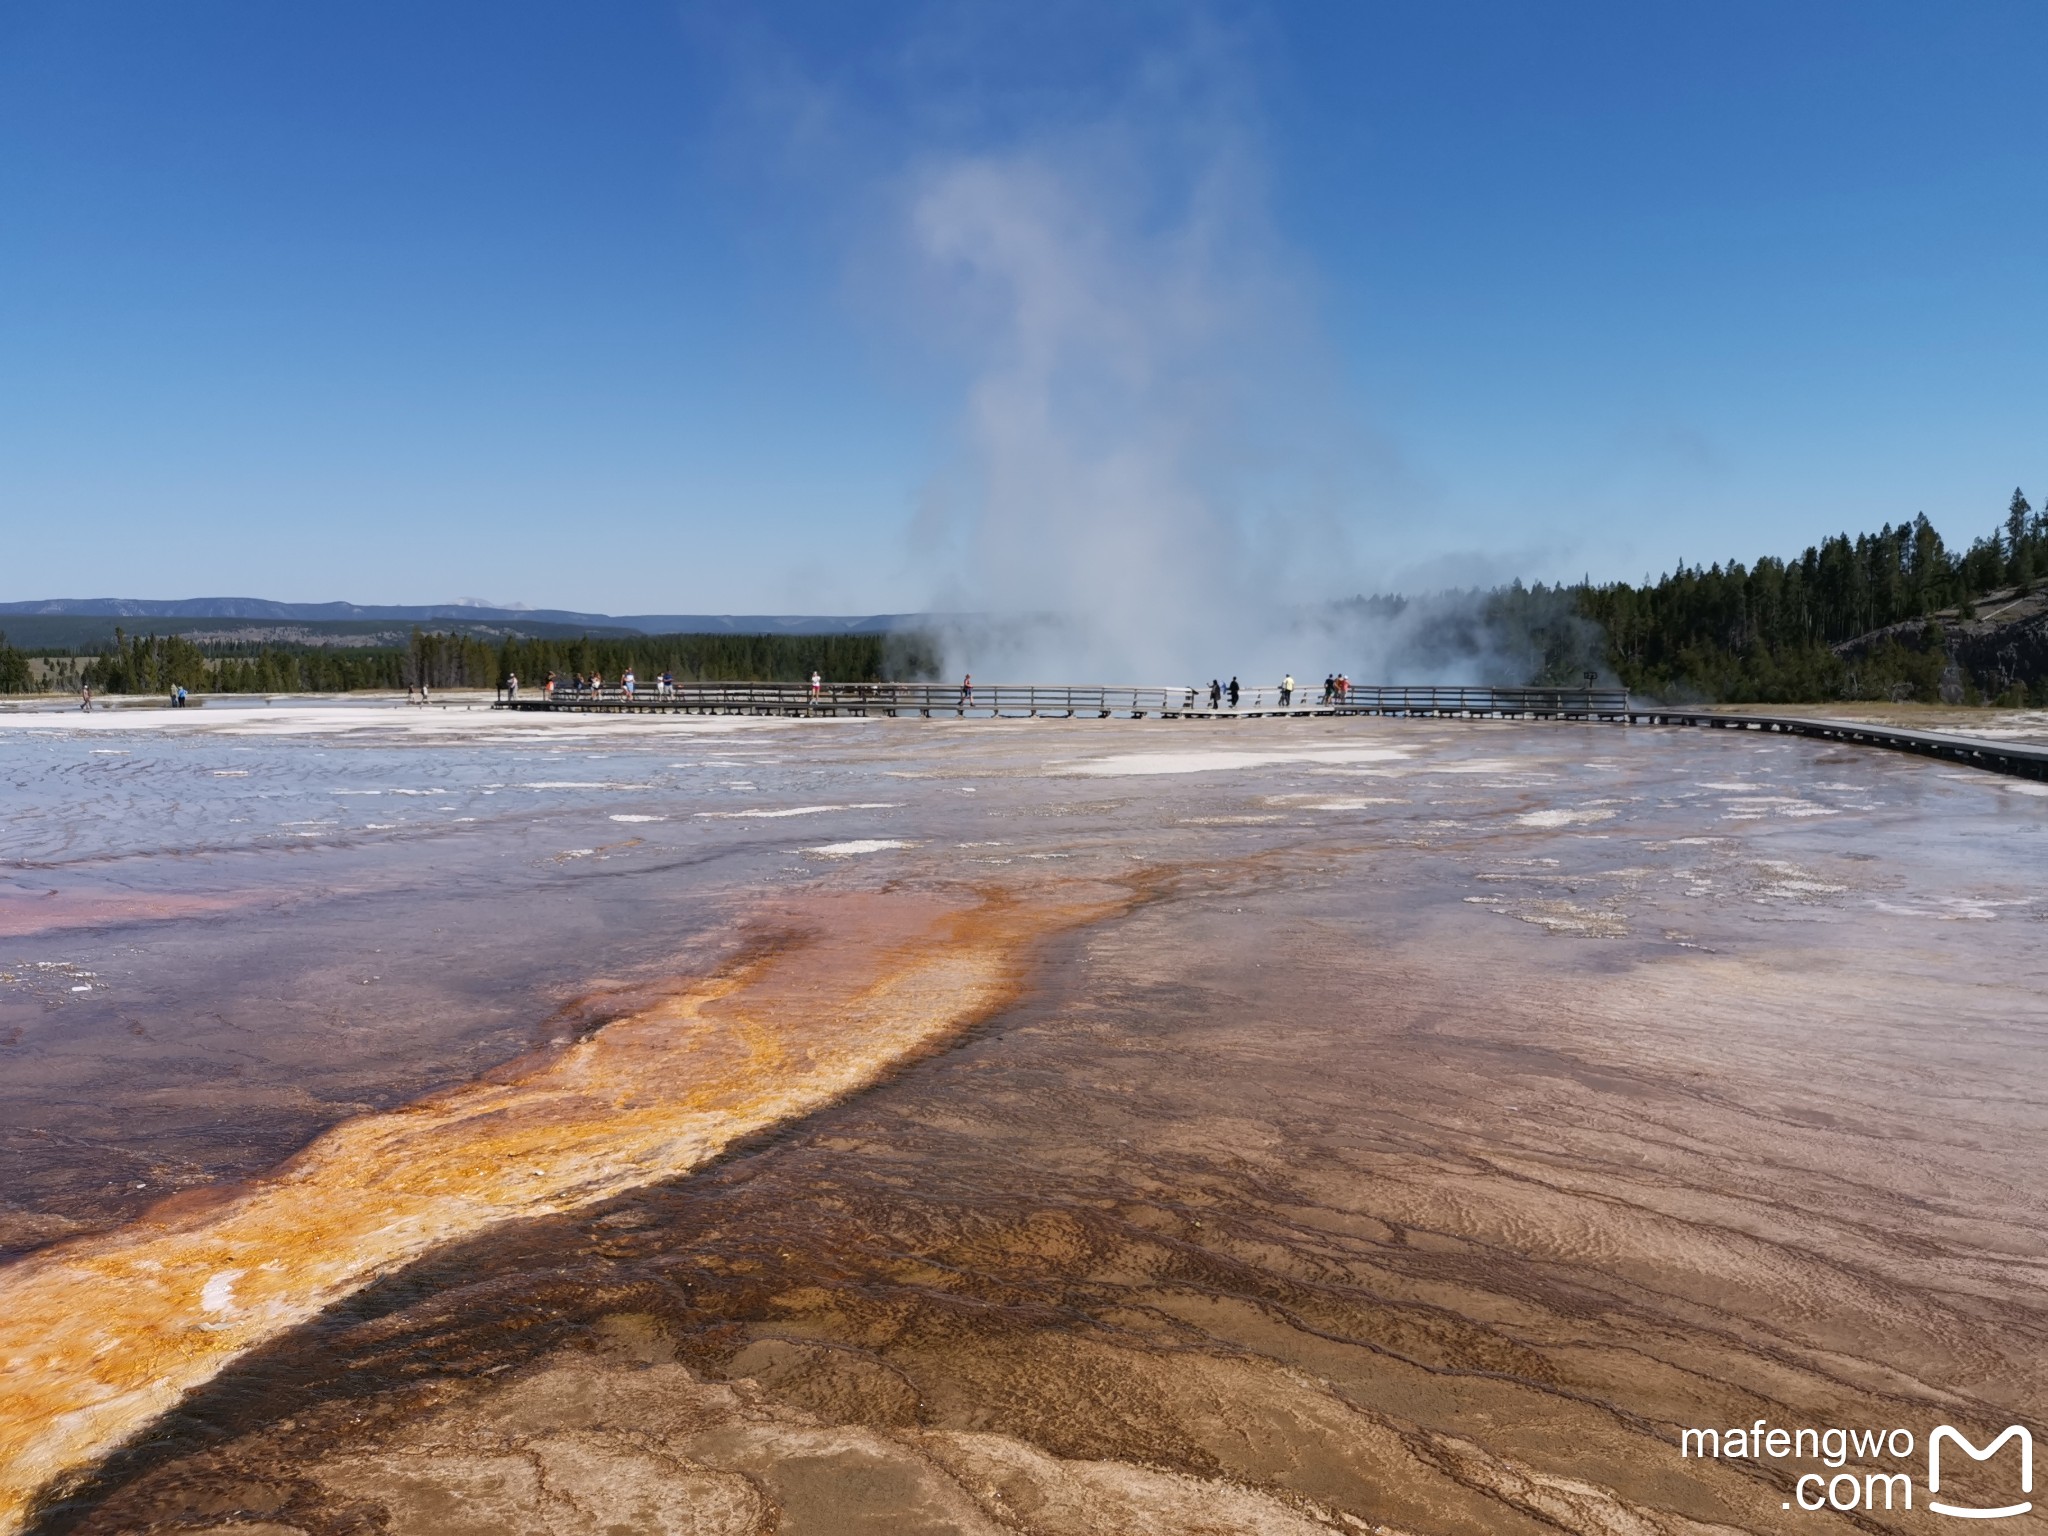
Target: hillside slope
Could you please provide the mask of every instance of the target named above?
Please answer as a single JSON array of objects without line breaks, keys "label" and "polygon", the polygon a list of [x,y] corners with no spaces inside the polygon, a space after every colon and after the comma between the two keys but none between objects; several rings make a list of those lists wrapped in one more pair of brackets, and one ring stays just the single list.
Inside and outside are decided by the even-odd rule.
[{"label": "hillside slope", "polygon": [[1993,700],[2013,705],[2048,702],[2048,589],[2008,589],[1988,593],[1970,610],[1950,607],[1927,617],[1886,626],[1837,645],[1832,649],[1849,670],[1852,696],[1871,696],[1859,683],[1888,678],[1890,697],[1951,704]]}]

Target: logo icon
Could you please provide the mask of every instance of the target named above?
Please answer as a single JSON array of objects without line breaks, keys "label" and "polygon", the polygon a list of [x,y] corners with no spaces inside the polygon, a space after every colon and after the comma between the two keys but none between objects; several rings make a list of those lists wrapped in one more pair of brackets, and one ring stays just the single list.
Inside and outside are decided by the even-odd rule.
[{"label": "logo icon", "polygon": [[[2033,1476],[2031,1435],[2025,1427],[2016,1424],[2010,1426],[1982,1450],[1950,1425],[1936,1426],[1928,1441],[1928,1489],[1930,1494],[1940,1491],[1940,1458],[1942,1442],[1946,1439],[1975,1461],[1987,1461],[2010,1440],[2018,1439],[2021,1459],[2020,1492],[2031,1494]],[[2026,1514],[2033,1507],[2030,1500],[1995,1508],[1962,1507],[1930,1500],[1929,1509],[1942,1515],[1967,1518],[1992,1519]]]}]

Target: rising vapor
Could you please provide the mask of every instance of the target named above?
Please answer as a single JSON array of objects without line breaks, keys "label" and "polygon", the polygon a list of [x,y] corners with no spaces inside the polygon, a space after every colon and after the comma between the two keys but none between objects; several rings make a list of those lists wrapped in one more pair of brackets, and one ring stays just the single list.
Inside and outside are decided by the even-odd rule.
[{"label": "rising vapor", "polygon": [[1314,658],[1284,656],[1290,611],[1308,594],[1290,585],[1302,519],[1283,501],[1302,466],[1283,462],[1269,427],[1307,395],[1299,280],[1273,232],[1252,142],[1227,105],[1236,92],[1195,55],[1157,72],[1119,115],[1009,151],[938,158],[917,169],[906,217],[923,296],[969,364],[959,468],[932,488],[920,521],[920,543],[939,552],[937,609],[989,616],[950,635],[951,660],[1003,672],[1182,684],[1201,671],[1311,666]]},{"label": "rising vapor", "polygon": [[[997,676],[1189,685],[1238,673],[1249,685],[1340,670],[1381,680],[1525,682],[1551,644],[1503,629],[1509,609],[1468,591],[1397,604],[1337,600],[1389,589],[1392,570],[1359,554],[1352,535],[1373,525],[1371,511],[1338,490],[1355,425],[1346,421],[1315,336],[1312,272],[1276,233],[1247,90],[1224,48],[1199,38],[1167,61],[1154,63],[1116,108],[1088,124],[1052,126],[1005,150],[919,157],[901,205],[920,311],[967,365],[957,463],[928,489],[912,542],[932,564],[932,611],[977,616],[948,622],[945,666]],[[1598,646],[1572,641],[1572,667]]]}]

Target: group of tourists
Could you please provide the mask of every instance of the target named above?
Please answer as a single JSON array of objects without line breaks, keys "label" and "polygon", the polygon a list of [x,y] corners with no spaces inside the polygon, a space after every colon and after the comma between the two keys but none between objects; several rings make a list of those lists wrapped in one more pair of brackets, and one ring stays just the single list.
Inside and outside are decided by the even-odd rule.
[{"label": "group of tourists", "polygon": [[[1239,708],[1242,692],[1239,681],[1234,675],[1227,685],[1214,678],[1208,686],[1209,709],[1215,710],[1227,707],[1234,709]],[[1326,706],[1344,704],[1348,699],[1351,686],[1349,677],[1342,673],[1335,672],[1326,675],[1320,703]],[[1277,690],[1278,704],[1282,707],[1293,707],[1298,684],[1291,673],[1282,678]],[[1196,690],[1189,689],[1188,705],[1192,708]]]},{"label": "group of tourists", "polygon": [[[546,675],[540,688],[543,699],[551,702],[563,693],[580,698],[602,698],[608,687],[603,673],[594,671],[587,677],[580,672],[573,672],[565,684],[552,669]],[[612,686],[623,699],[630,701],[637,697],[639,686],[638,674],[629,666]],[[673,671],[664,670],[656,680],[657,697],[668,698],[676,693]],[[516,672],[507,676],[506,690],[510,698],[517,699],[519,684]]]}]

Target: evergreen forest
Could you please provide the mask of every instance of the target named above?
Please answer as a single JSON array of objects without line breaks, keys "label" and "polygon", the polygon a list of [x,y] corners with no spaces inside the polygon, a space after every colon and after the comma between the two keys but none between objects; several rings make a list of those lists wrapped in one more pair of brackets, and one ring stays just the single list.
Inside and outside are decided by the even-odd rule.
[{"label": "evergreen forest", "polygon": [[[1669,701],[1792,703],[1848,699],[2048,704],[2048,618],[2030,598],[2048,579],[2048,505],[2037,511],[2017,488],[1999,524],[1964,548],[1950,547],[1924,514],[1876,532],[1828,537],[1797,557],[1679,566],[1655,581],[1501,588],[1430,608],[1429,648],[1447,660],[1484,653],[1498,659],[1502,683],[1573,683],[1587,671],[1603,672],[1636,693]],[[282,644],[122,633],[95,655],[60,660],[0,643],[0,693],[24,693],[52,685],[49,673],[104,693],[319,693],[370,690],[497,688],[513,673],[533,687],[548,674],[618,677],[629,668],[648,681],[666,670],[681,680],[800,681],[814,670],[839,683],[933,678],[940,662],[935,637],[918,633],[803,635],[692,634],[488,639],[415,629],[405,646]],[[2018,644],[1993,645],[1978,605],[1995,596],[1999,615],[2017,608],[2029,632]],[[1386,618],[1401,612],[1409,600],[1379,597],[1343,605]]]},{"label": "evergreen forest", "polygon": [[[536,684],[551,670],[562,676],[600,674],[615,679],[629,667],[648,680],[668,669],[680,680],[800,681],[816,670],[840,682],[930,676],[937,657],[925,638],[912,634],[752,635],[711,634],[586,637],[565,640],[512,637],[499,642],[416,629],[405,647],[290,645],[228,641],[200,643],[175,635],[129,635],[117,629],[112,644],[83,662],[76,679],[100,694],[166,694],[181,685],[191,693],[314,693],[410,689],[495,689],[511,673]],[[25,693],[38,686],[30,658],[0,638],[0,692]]]},{"label": "evergreen forest", "polygon": [[[1831,536],[1790,561],[1767,555],[1750,564],[1685,565],[1654,582],[1577,587],[1579,609],[1604,631],[1610,668],[1629,690],[1669,701],[1798,702],[1849,698],[1938,700],[1944,676],[1952,672],[1952,633],[1936,616],[1964,625],[1977,617],[1978,602],[2003,590],[2024,598],[2048,575],[2048,507],[2036,511],[2016,488],[2001,526],[1961,550],[1950,548],[1924,515],[1873,534]],[[1989,688],[1989,679],[1962,677],[1964,693],[1996,694],[2003,703],[2048,702],[2041,679]]]}]

